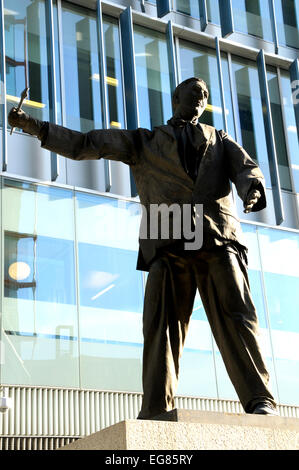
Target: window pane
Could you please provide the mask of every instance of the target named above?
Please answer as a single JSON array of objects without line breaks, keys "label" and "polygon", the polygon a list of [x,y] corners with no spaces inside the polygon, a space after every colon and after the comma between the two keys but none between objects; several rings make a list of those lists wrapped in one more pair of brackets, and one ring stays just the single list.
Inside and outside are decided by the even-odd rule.
[{"label": "window pane", "polygon": [[63,50],[65,93],[66,126],[79,131],[86,132],[94,128],[102,128],[102,120],[99,75],[99,65],[96,20],[96,12],[72,5],[68,3],[62,3]]},{"label": "window pane", "polygon": [[[216,54],[214,50],[201,46],[199,47],[186,41],[180,40],[180,46],[179,51],[180,55],[181,79],[182,81],[193,76],[201,78],[207,83],[210,95],[209,98],[209,103],[204,113],[200,118],[200,122],[216,127],[218,129],[223,129],[224,125],[222,113],[222,108],[220,87],[218,77],[218,72]],[[229,85],[228,67],[226,55],[222,54],[222,63],[223,83],[225,94],[226,114],[229,132],[234,138],[234,125],[233,121],[231,97]]]},{"label": "window pane", "polygon": [[287,139],[289,148],[292,171],[294,182],[294,188],[296,192],[299,192],[299,139],[298,141],[299,132],[297,128],[294,108],[292,96],[292,92],[290,76],[289,72],[281,70],[281,88],[283,99],[283,110],[285,118],[286,127],[287,131]]},{"label": "window pane", "polygon": [[2,370],[3,383],[66,386],[79,386],[78,361],[78,338],[75,281],[73,200],[71,191],[38,186],[6,180],[3,193],[4,269],[4,292],[3,303],[2,340],[5,345],[5,363]]},{"label": "window pane", "polygon": [[165,36],[161,33],[146,29],[140,26],[134,25],[134,43],[137,81],[138,95],[139,116],[140,126],[151,129],[156,126],[164,124],[172,117],[171,91],[170,70],[169,66],[167,46]]},{"label": "window pane", "polygon": [[208,17],[208,21],[215,24],[220,25],[220,18],[219,5],[218,1],[220,0],[207,0],[207,7]]},{"label": "window pane", "polygon": [[198,291],[194,303],[192,316],[182,356],[180,362],[180,374],[177,394],[180,395],[194,396],[217,397],[217,392],[215,376],[213,352],[211,331]]},{"label": "window pane", "polygon": [[283,123],[282,110],[279,93],[277,73],[274,67],[267,66],[267,74],[269,94],[271,104],[271,108],[273,128],[276,150],[280,180],[281,188],[287,190],[292,190],[291,183],[286,146]]},{"label": "window pane", "polygon": [[275,359],[280,401],[284,403],[297,404],[299,399],[299,350],[298,346],[299,336],[298,302],[299,280],[299,239],[296,233],[282,231],[263,228],[258,229],[267,302],[270,319],[271,333]]},{"label": "window pane", "polygon": [[111,128],[125,128],[124,109],[124,104],[122,82],[122,71],[120,51],[120,43],[118,21],[112,18],[103,16],[103,29],[105,49],[107,77],[106,78],[108,100],[109,122]]},{"label": "window pane", "polygon": [[196,18],[200,18],[199,1],[197,0],[176,0],[176,9],[178,12],[186,14]]},{"label": "window pane", "polygon": [[265,177],[267,186],[271,188],[271,183],[269,170],[268,155],[265,133],[262,105],[257,67],[254,62],[244,59],[233,57],[232,66],[236,84],[239,115],[239,119],[242,141],[242,145],[249,154],[259,165]]},{"label": "window pane", "polygon": [[47,53],[47,44],[45,6],[44,0],[38,0],[33,3],[29,0],[25,0],[21,2],[18,0],[4,0],[4,7],[5,36],[6,58],[6,74],[7,98],[8,108],[17,105],[20,99],[20,96],[25,87],[30,87],[29,96],[29,100],[23,104],[23,110],[29,113],[34,117],[43,120],[49,120],[49,102],[48,79],[48,69],[49,65]]},{"label": "window pane", "polygon": [[270,7],[269,0],[232,0],[233,16],[236,30],[239,31],[272,41],[273,37],[270,15]]},{"label": "window pane", "polygon": [[142,333],[143,281],[143,274],[136,270],[138,239],[138,230],[140,219],[140,208],[138,204],[120,201],[103,197],[77,194],[77,222],[78,244],[80,308],[80,338],[81,382],[83,387],[113,390],[141,391]]},{"label": "window pane", "polygon": [[[242,224],[242,228],[244,235],[245,242],[248,248],[248,271],[251,293],[257,314],[260,328],[260,344],[270,376],[272,390],[277,397],[275,375],[269,329],[267,319],[264,295],[262,287],[263,283],[262,278],[261,260],[260,259],[256,227],[248,224]],[[216,344],[214,342],[217,382],[219,393],[219,397],[225,399],[238,399],[235,391],[230,381],[223,362]]]},{"label": "window pane", "polygon": [[284,45],[292,47],[299,48],[299,0],[275,0],[275,9],[277,26],[279,42]]}]

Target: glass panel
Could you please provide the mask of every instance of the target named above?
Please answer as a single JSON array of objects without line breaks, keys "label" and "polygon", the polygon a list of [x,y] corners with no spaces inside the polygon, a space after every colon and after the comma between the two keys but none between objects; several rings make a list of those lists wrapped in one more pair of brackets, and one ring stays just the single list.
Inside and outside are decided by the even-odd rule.
[{"label": "glass panel", "polygon": [[266,140],[263,116],[263,112],[262,105],[257,67],[254,62],[236,57],[232,58],[232,68],[234,75],[236,84],[239,115],[239,119],[242,141],[242,145],[249,154],[259,165],[265,177],[267,186],[271,188],[271,182],[269,170],[268,154]]},{"label": "glass panel", "polygon": [[105,47],[106,63],[107,76],[106,79],[108,100],[109,122],[111,128],[125,128],[124,109],[124,104],[122,82],[122,69],[120,51],[120,43],[118,21],[115,19],[107,17],[103,17],[103,31]]},{"label": "glass panel", "polygon": [[3,195],[4,275],[3,317],[2,324],[2,340],[5,346],[5,363],[2,370],[2,379],[4,383],[79,387],[77,314],[75,285],[74,239],[73,200],[71,191],[38,186],[6,180]]},{"label": "glass panel", "polygon": [[235,29],[239,31],[272,41],[273,39],[272,27],[270,13],[270,5],[269,0],[232,0],[233,14]]},{"label": "glass panel", "polygon": [[100,94],[98,47],[97,37],[96,12],[63,2],[62,7],[63,49],[65,92],[66,126],[79,131],[86,132],[94,128],[102,128],[102,118]]},{"label": "glass panel", "polygon": [[143,274],[136,269],[138,242],[138,231],[140,220],[140,208],[139,204],[120,201],[108,198],[83,194],[77,194],[76,216],[78,239],[80,311],[80,341],[81,383],[83,387],[113,390],[141,391],[142,363],[142,340]]},{"label": "glass panel", "polygon": [[287,131],[286,136],[289,148],[292,172],[293,176],[294,183],[294,187],[295,191],[299,193],[299,132],[297,128],[295,114],[294,106],[292,96],[292,91],[291,84],[290,75],[288,71],[281,70],[281,91],[283,98],[283,110],[285,119],[285,123]]},{"label": "glass panel", "polygon": [[207,7],[208,17],[208,21],[215,24],[220,25],[220,18],[219,5],[218,1],[220,0],[207,0]]},{"label": "glass panel", "polygon": [[[266,312],[265,301],[262,286],[262,276],[261,263],[256,228],[257,227],[245,224],[241,224],[244,235],[245,242],[248,248],[248,273],[252,297],[257,313],[260,329],[260,342],[262,350],[270,376],[271,381],[270,385],[276,397],[277,396],[275,375],[269,331]],[[219,397],[223,399],[229,399],[238,398],[229,378],[227,373],[216,343],[214,343],[217,378]]]},{"label": "glass panel", "polygon": [[211,331],[209,325],[198,291],[195,299],[192,316],[182,356],[180,362],[180,374],[177,395],[195,396],[217,397],[217,392],[215,376]]},{"label": "glass panel", "polygon": [[292,47],[299,48],[299,0],[275,0],[275,7],[276,19],[278,34],[279,43],[288,46]]},{"label": "glass panel", "polygon": [[298,346],[299,336],[298,302],[299,280],[299,238],[297,233],[283,231],[264,228],[258,228],[259,239],[263,270],[267,302],[269,313],[272,339],[278,383],[280,402],[291,404],[298,404],[299,398],[299,350]]},{"label": "glass panel", "polygon": [[7,97],[8,109],[18,104],[21,94],[25,87],[30,87],[29,96],[29,100],[23,104],[23,110],[27,112],[34,117],[43,120],[49,120],[49,106],[48,71],[49,65],[47,51],[46,19],[45,12],[45,4],[44,0],[37,0],[33,3],[29,0],[25,0],[21,2],[18,0],[4,0],[4,7],[5,36],[6,56],[6,71]]},{"label": "glass panel", "polygon": [[181,13],[183,13],[196,18],[200,18],[199,1],[197,0],[176,0],[175,5],[176,3],[176,10]]},{"label": "glass panel", "polygon": [[275,143],[280,181],[281,188],[287,190],[292,190],[286,145],[283,123],[282,110],[280,99],[277,74],[275,67],[267,66],[267,74],[269,94],[271,105],[272,119]]},{"label": "glass panel", "polygon": [[169,64],[167,46],[165,36],[161,33],[147,29],[143,27],[134,25],[134,44],[138,95],[139,117],[140,127],[151,129],[156,126],[164,124],[172,115],[170,69]]},{"label": "glass panel", "polygon": [[[200,118],[200,122],[210,125],[212,125],[218,129],[224,129],[221,98],[220,86],[218,78],[218,73],[216,53],[214,50],[201,46],[199,47],[186,41],[180,40],[180,44],[179,51],[180,55],[181,79],[182,81],[193,76],[201,78],[207,83],[210,95],[209,98],[209,103],[204,113]],[[229,85],[229,81],[227,57],[224,53],[221,57],[222,64],[223,82],[225,95],[226,113],[229,133],[235,138],[232,107],[231,96]]]}]

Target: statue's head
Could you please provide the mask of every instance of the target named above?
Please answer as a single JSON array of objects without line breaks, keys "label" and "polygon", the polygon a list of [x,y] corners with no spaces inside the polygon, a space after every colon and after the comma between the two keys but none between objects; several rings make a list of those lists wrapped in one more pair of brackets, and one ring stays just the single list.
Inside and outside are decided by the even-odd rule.
[{"label": "statue's head", "polygon": [[176,88],[173,94],[172,99],[174,114],[175,115],[187,120],[192,120],[197,119],[201,116],[205,109],[207,105],[207,101],[209,96],[209,92],[206,84],[201,78],[192,77],[180,83]]}]

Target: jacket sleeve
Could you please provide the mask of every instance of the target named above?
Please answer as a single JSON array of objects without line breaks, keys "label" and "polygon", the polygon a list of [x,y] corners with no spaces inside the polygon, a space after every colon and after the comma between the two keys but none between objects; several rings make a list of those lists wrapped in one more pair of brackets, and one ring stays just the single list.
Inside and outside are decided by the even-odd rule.
[{"label": "jacket sleeve", "polygon": [[94,160],[102,158],[120,161],[130,165],[136,164],[139,156],[139,147],[141,142],[139,130],[120,130],[116,129],[102,130],[92,130],[86,133],[83,133],[50,123],[46,123],[48,125],[40,138],[42,147],[65,157],[75,160]]},{"label": "jacket sleeve", "polygon": [[253,189],[257,189],[261,192],[261,197],[252,209],[253,212],[261,210],[266,207],[266,199],[265,182],[264,177],[259,167],[251,158],[245,150],[226,133],[224,131],[220,131],[220,136],[221,136],[224,148],[224,153],[228,166],[229,177],[236,187],[238,195],[245,204],[249,191]]}]

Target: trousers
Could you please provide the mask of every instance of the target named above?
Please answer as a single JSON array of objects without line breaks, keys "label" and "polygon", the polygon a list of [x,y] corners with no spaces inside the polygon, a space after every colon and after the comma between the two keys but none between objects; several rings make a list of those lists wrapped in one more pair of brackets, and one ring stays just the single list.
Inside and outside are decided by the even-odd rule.
[{"label": "trousers", "polygon": [[227,371],[245,412],[249,412],[253,405],[263,400],[270,401],[275,408],[276,404],[269,387],[269,375],[260,349],[258,319],[250,291],[246,261],[239,251],[230,246],[221,246],[212,251],[190,251],[179,254],[165,251],[151,264],[147,281],[144,300],[143,323],[144,346],[143,353],[143,399],[138,419],[149,419],[174,408],[174,401],[179,375],[179,363],[190,321],[197,287],[212,331]]}]

